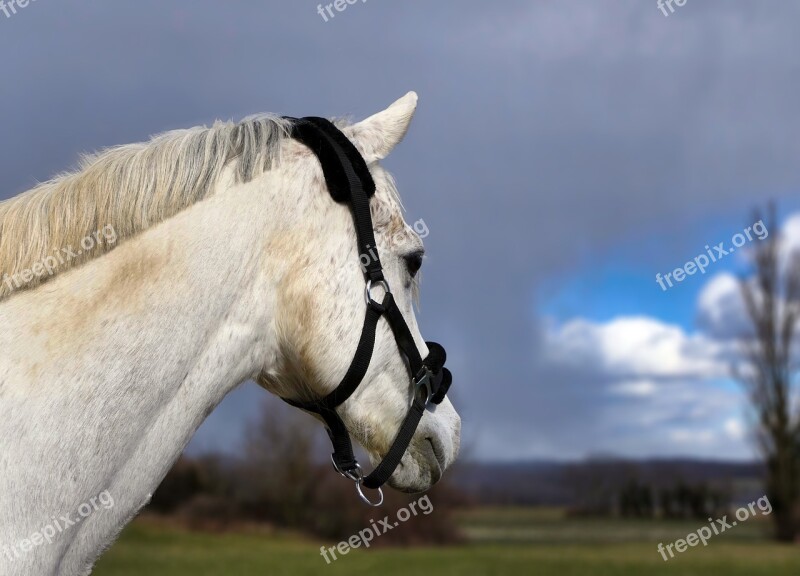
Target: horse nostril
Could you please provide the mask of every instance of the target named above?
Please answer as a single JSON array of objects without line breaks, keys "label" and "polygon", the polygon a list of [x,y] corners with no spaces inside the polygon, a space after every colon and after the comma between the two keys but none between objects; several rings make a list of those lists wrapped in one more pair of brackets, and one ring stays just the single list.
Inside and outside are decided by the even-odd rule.
[{"label": "horse nostril", "polygon": [[426,437],[425,439],[430,445],[434,456],[437,461],[441,464],[443,464],[443,459],[442,455],[438,449],[437,445],[434,441],[432,437]]}]

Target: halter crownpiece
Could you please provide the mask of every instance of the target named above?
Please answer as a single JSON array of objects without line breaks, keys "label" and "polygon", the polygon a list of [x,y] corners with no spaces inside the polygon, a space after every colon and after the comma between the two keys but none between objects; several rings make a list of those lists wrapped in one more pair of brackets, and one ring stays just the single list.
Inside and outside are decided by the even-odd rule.
[{"label": "halter crownpiece", "polygon": [[[283,398],[288,403],[306,411],[318,414],[324,421],[333,446],[332,463],[337,472],[355,482],[360,498],[369,505],[378,506],[383,502],[382,486],[391,476],[399,464],[411,441],[427,406],[432,403],[439,404],[443,401],[452,382],[452,375],[445,366],[446,354],[442,345],[427,341],[429,355],[423,359],[385,278],[374,236],[369,200],[375,192],[375,184],[364,159],[352,143],[334,124],[324,118],[308,117],[303,119],[287,118],[292,122],[291,136],[311,149],[322,165],[327,187],[334,201],[348,204],[354,220],[359,254],[371,254],[365,269],[365,289],[366,311],[362,332],[353,360],[340,384],[325,397],[309,403]],[[370,474],[365,476],[354,455],[350,436],[336,408],[347,400],[362,382],[368,369],[374,350],[377,326],[381,318],[387,319],[398,347],[409,368],[409,376],[413,387],[409,410],[384,458]],[[379,501],[371,502],[364,493],[363,488],[379,490]],[[373,289],[380,286],[385,294],[379,303],[373,296]]]}]

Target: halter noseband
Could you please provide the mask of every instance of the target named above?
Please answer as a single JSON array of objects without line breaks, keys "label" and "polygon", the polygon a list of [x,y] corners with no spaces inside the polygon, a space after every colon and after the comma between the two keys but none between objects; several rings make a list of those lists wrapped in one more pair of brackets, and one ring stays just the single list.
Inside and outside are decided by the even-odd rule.
[{"label": "halter noseband", "polygon": [[[347,137],[329,121],[322,118],[308,117],[301,119],[292,118],[291,136],[311,149],[321,163],[329,192],[335,201],[349,204],[355,225],[359,255],[370,255],[369,262],[365,267],[366,286],[365,290],[366,312],[361,337],[351,364],[338,387],[321,399],[309,403],[283,398],[288,403],[306,411],[318,414],[324,421],[333,446],[332,463],[337,472],[355,482],[359,496],[369,505],[378,506],[384,501],[381,487],[395,471],[408,447],[428,404],[441,404],[452,382],[452,374],[444,366],[447,354],[440,344],[426,342],[430,354],[423,359],[385,278],[375,242],[369,199],[375,192],[375,185],[364,159]],[[364,379],[374,351],[377,325],[381,318],[386,319],[394,335],[397,345],[409,368],[413,392],[409,410],[389,450],[373,472],[365,476],[354,455],[350,436],[336,409],[351,396]],[[362,487],[379,490],[379,502],[373,503],[365,495]],[[373,298],[373,287],[383,287],[384,295],[380,303]]]}]

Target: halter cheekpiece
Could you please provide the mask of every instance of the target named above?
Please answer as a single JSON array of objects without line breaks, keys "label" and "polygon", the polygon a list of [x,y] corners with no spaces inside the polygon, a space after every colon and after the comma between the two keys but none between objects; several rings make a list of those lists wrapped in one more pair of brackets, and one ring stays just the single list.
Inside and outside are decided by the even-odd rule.
[{"label": "halter cheekpiece", "polygon": [[[366,312],[361,336],[352,361],[340,384],[325,397],[311,402],[302,402],[284,398],[287,403],[306,411],[318,414],[324,421],[333,446],[332,463],[337,472],[356,483],[358,494],[367,505],[378,506],[384,501],[381,487],[392,475],[407,449],[429,403],[439,404],[443,401],[452,382],[452,375],[445,366],[446,354],[442,345],[427,341],[429,353],[423,360],[405,320],[395,301],[388,283],[384,276],[375,240],[369,202],[375,191],[375,184],[364,159],[347,137],[331,122],[323,118],[309,117],[300,119],[291,118],[291,136],[311,149],[321,163],[327,187],[334,201],[348,205],[354,219],[359,255],[370,255],[369,263],[364,266]],[[377,326],[382,317],[388,322],[400,352],[407,363],[412,389],[410,393],[410,408],[390,448],[382,460],[368,476],[364,474],[354,455],[350,436],[336,409],[351,396],[364,379],[374,351]],[[379,490],[379,501],[371,502],[364,493],[363,488]],[[379,303],[372,295],[376,287],[382,288],[384,295]]]}]

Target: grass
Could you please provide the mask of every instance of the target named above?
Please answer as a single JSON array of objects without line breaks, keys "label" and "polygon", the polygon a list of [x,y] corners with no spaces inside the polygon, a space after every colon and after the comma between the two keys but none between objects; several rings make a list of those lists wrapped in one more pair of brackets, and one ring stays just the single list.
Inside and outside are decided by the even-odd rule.
[{"label": "grass", "polygon": [[800,548],[774,545],[763,538],[763,524],[743,525],[712,540],[706,548],[694,548],[665,563],[655,548],[658,542],[670,542],[700,528],[698,524],[565,519],[558,511],[520,509],[490,510],[465,513],[460,519],[472,542],[462,547],[355,550],[327,566],[319,551],[320,543],[285,534],[200,534],[140,521],[133,524],[98,564],[94,575],[103,576],[241,576],[268,574],[300,576],[308,574],[354,575],[379,573],[386,576],[426,573],[447,576],[481,576],[529,574],[540,576],[616,576],[640,575],[702,576],[713,575],[738,576],[795,576],[800,573]]},{"label": "grass", "polygon": [[[585,518],[577,519],[567,518],[561,509],[525,508],[485,508],[461,514],[460,521],[463,530],[472,542],[496,543],[577,544],[652,543],[668,543],[684,537],[702,527],[703,523],[696,521],[675,521],[625,520],[597,518]],[[767,539],[769,524],[759,519],[752,519],[725,533],[722,539],[728,542],[737,541],[763,541]]]}]

